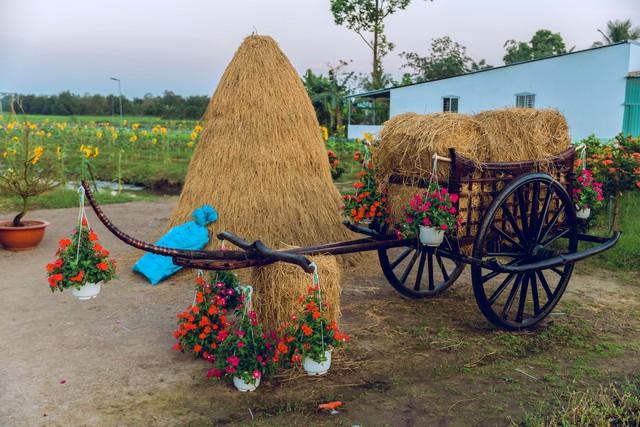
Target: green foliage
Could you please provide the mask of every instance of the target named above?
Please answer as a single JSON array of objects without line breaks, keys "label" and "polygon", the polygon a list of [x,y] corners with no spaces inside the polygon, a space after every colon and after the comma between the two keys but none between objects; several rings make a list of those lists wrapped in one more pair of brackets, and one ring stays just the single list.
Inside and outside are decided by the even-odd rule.
[{"label": "green foliage", "polygon": [[[26,114],[45,115],[78,116],[82,115],[105,116],[118,116],[114,118],[119,124],[120,102],[120,97],[116,95],[103,96],[98,94],[92,95],[87,94],[82,96],[65,91],[59,94],[50,96],[27,94],[19,94],[13,96],[18,98]],[[207,96],[190,96],[185,98],[170,91],[165,91],[162,96],[154,96],[150,93],[141,98],[128,99],[125,95],[121,98],[123,115],[140,116],[153,116],[168,119],[201,119],[211,98]],[[0,99],[4,111],[10,111],[11,96],[7,95]]]},{"label": "green foliage", "polygon": [[522,424],[527,427],[550,426],[570,426],[574,427],[601,426],[640,426],[640,383],[636,382],[628,382],[620,386],[613,384],[607,387],[601,386],[597,389],[588,389],[582,392],[577,392],[569,390],[558,398],[554,403],[542,403],[537,410],[526,414]]},{"label": "green foliage", "polygon": [[21,211],[13,218],[13,226],[17,227],[24,225],[21,220],[29,209],[29,199],[44,193],[56,187],[59,183],[60,158],[53,147],[47,148],[43,147],[45,133],[41,130],[32,134],[31,132],[37,129],[37,125],[33,125],[25,120],[21,123],[16,122],[7,124],[3,132],[0,125],[0,151],[3,155],[0,165],[0,192],[7,194],[13,194],[19,197],[22,202]]},{"label": "green foliage", "polygon": [[[388,41],[384,32],[384,20],[390,15],[409,6],[411,0],[390,0],[383,2],[376,0],[331,0],[331,10],[336,25],[344,25],[358,34],[372,51],[373,57],[371,79],[371,89],[377,89],[383,87],[382,80],[384,73],[381,60],[386,54],[394,49],[394,44]],[[372,40],[366,39],[370,32]]]},{"label": "green foliage", "polygon": [[321,74],[315,75],[309,68],[303,77],[303,83],[311,100],[321,125],[327,125],[330,135],[341,136],[344,134],[343,118],[345,116],[347,105],[344,97],[351,93],[350,85],[354,77],[354,72],[350,72],[344,71],[349,62],[341,60],[338,65],[330,66],[327,78]]},{"label": "green foliage", "polygon": [[507,52],[503,58],[505,64],[509,64],[519,62],[558,55],[566,53],[566,48],[560,33],[554,33],[545,29],[541,29],[536,32],[528,43],[509,40],[503,44]]},{"label": "green foliage", "polygon": [[445,37],[433,39],[431,45],[431,52],[429,56],[422,57],[413,52],[404,52],[401,54],[408,62],[401,67],[411,69],[415,72],[411,75],[416,82],[422,82],[464,74],[473,71],[489,68],[492,66],[486,64],[484,59],[477,63],[467,56],[465,47],[456,42],[453,42],[449,36],[443,36]]},{"label": "green foliage", "polygon": [[605,33],[598,29],[598,30],[602,35],[605,41],[597,41],[593,43],[594,47],[621,42],[627,40],[636,40],[640,38],[640,28],[636,27],[632,28],[632,23],[630,19],[625,20],[607,21],[607,31]]}]

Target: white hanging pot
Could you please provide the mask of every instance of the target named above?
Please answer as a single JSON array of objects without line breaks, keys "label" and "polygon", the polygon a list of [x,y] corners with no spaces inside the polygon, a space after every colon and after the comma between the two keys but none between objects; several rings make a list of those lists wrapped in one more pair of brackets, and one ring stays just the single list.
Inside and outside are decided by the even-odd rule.
[{"label": "white hanging pot", "polygon": [[576,214],[577,218],[586,219],[590,216],[590,208],[581,208],[576,211]]},{"label": "white hanging pot", "polygon": [[101,289],[101,283],[87,283],[82,286],[79,290],[74,287],[71,287],[72,294],[76,299],[81,300],[88,300],[96,297],[99,293]]},{"label": "white hanging pot", "polygon": [[303,367],[308,374],[308,375],[313,376],[324,375],[330,369],[331,363],[331,350],[327,350],[324,354],[327,359],[323,362],[318,362],[314,361],[311,357],[307,357],[303,358]]},{"label": "white hanging pot", "polygon": [[439,246],[443,242],[444,236],[444,231],[443,229],[430,226],[419,225],[419,237],[420,241],[423,245],[430,246]]},{"label": "white hanging pot", "polygon": [[253,391],[259,386],[260,382],[260,378],[256,379],[255,383],[253,384],[245,382],[245,381],[238,377],[233,377],[233,382],[235,386],[238,390],[242,392]]}]

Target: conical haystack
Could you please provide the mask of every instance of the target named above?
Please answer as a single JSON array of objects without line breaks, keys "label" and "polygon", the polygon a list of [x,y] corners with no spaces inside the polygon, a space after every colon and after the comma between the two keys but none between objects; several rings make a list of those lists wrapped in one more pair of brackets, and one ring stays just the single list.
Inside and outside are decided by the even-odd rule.
[{"label": "conical haystack", "polygon": [[[179,202],[169,219],[168,228],[188,221],[193,210],[205,204],[213,206],[219,213],[219,220],[208,227],[216,233],[225,229],[248,241],[258,240],[275,249],[284,245],[308,246],[357,238],[342,225],[340,213],[341,201],[339,192],[332,182],[327,155],[314,110],[297,72],[272,38],[264,36],[250,36],[245,39],[225,71],[204,115],[203,130],[191,161]],[[220,243],[213,237],[206,249],[215,249]]]}]

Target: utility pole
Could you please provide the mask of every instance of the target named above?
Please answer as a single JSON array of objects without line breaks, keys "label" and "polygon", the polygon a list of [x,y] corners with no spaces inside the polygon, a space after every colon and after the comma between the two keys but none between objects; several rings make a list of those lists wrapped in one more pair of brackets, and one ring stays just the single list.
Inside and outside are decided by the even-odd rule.
[{"label": "utility pole", "polygon": [[121,128],[123,125],[123,119],[122,104],[122,100],[121,83],[120,79],[112,77],[110,77],[110,79],[118,82],[119,98],[119,106],[120,112]]}]

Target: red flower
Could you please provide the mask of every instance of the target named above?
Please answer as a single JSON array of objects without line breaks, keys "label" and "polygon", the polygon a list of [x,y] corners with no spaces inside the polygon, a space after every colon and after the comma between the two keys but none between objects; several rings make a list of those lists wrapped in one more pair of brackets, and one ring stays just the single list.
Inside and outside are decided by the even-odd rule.
[{"label": "red flower", "polygon": [[91,241],[96,241],[98,238],[97,234],[94,233],[93,230],[91,230],[88,236],[88,239]]},{"label": "red flower", "polygon": [[104,271],[108,271],[109,270],[109,266],[108,264],[104,262],[101,262],[95,265],[97,266],[95,267],[99,268]]},{"label": "red flower", "polygon": [[69,280],[77,282],[82,282],[84,274],[84,270],[80,270],[80,271],[77,275],[70,278]]},{"label": "red flower", "polygon": [[59,246],[64,249],[65,248],[70,244],[72,243],[70,239],[63,239],[59,241]]}]

